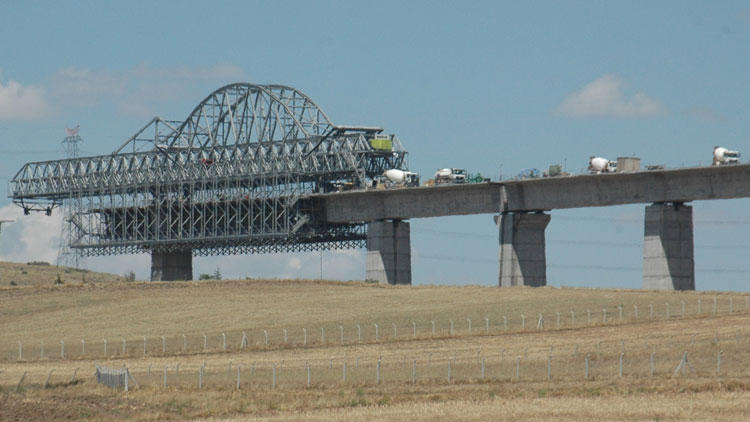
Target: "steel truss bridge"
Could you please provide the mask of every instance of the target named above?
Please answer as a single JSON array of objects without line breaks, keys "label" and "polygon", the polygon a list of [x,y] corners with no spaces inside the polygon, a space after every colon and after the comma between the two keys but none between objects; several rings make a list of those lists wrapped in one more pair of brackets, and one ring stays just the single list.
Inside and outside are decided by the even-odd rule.
[{"label": "steel truss bridge", "polygon": [[313,193],[329,192],[344,188],[362,189],[380,179],[385,170],[394,168],[407,170],[407,153],[395,135],[382,135],[380,127],[336,126],[315,102],[297,89],[288,86],[236,83],[219,88],[199,103],[184,121],[171,121],[156,117],[109,155],[28,163],[21,168],[10,183],[11,198],[27,212],[43,211],[49,214],[58,206],[70,206],[70,247],[87,256],[132,253],[185,253],[191,250],[193,255],[214,255],[354,248],[365,246],[367,229],[365,223],[327,223],[324,202],[308,197]]}]

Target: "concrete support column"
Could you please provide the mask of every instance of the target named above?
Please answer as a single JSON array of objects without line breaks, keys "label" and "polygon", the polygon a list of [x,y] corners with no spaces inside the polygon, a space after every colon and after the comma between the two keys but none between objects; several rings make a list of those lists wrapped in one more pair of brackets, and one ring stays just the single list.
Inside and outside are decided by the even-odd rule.
[{"label": "concrete support column", "polygon": [[410,239],[410,223],[399,220],[383,220],[368,223],[366,279],[371,280],[376,280],[381,283],[396,284],[411,284],[411,262]]},{"label": "concrete support column", "polygon": [[674,290],[695,290],[693,230],[692,207],[679,203],[672,204],[656,203],[645,208],[643,283],[643,289]]},{"label": "concrete support column", "polygon": [[153,250],[151,254],[151,281],[164,281],[187,280],[192,280],[193,276],[192,271],[192,251],[190,250],[167,252]]},{"label": "concrete support column", "polygon": [[506,287],[523,285],[536,287],[546,285],[546,266],[545,229],[550,220],[550,215],[541,213],[510,213],[501,215],[499,219],[500,233],[500,248],[499,257],[500,263],[499,286]]}]

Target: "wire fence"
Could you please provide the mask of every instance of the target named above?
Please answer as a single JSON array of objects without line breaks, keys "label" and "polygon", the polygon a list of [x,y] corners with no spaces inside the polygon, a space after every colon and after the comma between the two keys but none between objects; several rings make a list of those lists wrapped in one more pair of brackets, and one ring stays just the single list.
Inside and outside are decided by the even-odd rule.
[{"label": "wire fence", "polygon": [[[552,349],[542,346],[530,349],[466,350],[443,350],[439,353],[392,354],[387,356],[357,356],[256,362],[179,362],[159,367],[148,361],[141,361],[127,368],[108,368],[97,366],[95,376],[97,383],[126,391],[135,388],[173,388],[189,390],[210,390],[245,389],[258,390],[349,387],[408,384],[420,385],[489,382],[508,382],[609,381],[618,379],[669,378],[713,379],[746,378],[750,376],[750,350],[747,336],[720,336],[705,333],[675,341],[639,344],[635,342],[599,343],[581,349],[576,343]],[[45,378],[39,374],[35,380],[24,374],[16,388],[41,388],[68,383],[68,374],[52,371]]]},{"label": "wire fence", "polygon": [[650,321],[661,321],[700,316],[725,315],[750,310],[750,295],[737,297],[715,296],[711,299],[686,300],[628,305],[608,305],[540,312],[530,309],[526,312],[504,313],[501,306],[493,313],[447,318],[430,318],[423,315],[390,321],[351,323],[330,323],[313,327],[277,327],[265,329],[227,330],[223,332],[189,333],[178,335],[102,338],[93,335],[87,338],[41,339],[27,336],[12,344],[5,344],[0,356],[5,362],[122,358],[191,355],[205,353],[272,350],[380,343],[416,339],[444,338],[569,329],[601,325],[611,325]]}]

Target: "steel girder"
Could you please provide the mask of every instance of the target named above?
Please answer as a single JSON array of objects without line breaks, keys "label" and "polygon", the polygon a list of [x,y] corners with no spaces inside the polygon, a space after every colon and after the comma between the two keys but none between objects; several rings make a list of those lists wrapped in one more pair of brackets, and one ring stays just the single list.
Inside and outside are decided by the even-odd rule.
[{"label": "steel girder", "polygon": [[29,163],[23,166],[10,183],[12,200],[26,209],[50,209],[64,201],[75,209],[68,221],[74,234],[71,246],[86,255],[144,252],[150,250],[193,250],[196,255],[311,250],[363,246],[366,236],[364,224],[327,224],[318,205],[306,199],[305,194],[331,190],[335,185],[363,188],[389,168],[406,169],[406,153],[396,136],[390,135],[393,147],[389,150],[374,149],[370,141],[379,128],[337,127],[311,99],[296,89],[279,85],[256,85],[241,83],[226,86],[215,91],[199,104],[183,123],[155,118],[109,155]]}]

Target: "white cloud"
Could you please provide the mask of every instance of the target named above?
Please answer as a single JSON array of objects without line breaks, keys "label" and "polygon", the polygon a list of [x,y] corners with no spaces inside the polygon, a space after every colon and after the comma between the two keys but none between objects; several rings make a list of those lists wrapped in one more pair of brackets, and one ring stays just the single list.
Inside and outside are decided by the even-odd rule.
[{"label": "white cloud", "polygon": [[150,117],[159,113],[163,104],[192,97],[198,99],[201,95],[205,95],[205,83],[212,86],[244,80],[246,76],[240,68],[229,64],[219,64],[211,67],[190,67],[182,66],[167,68],[158,68],[142,65],[120,72],[104,70],[81,69],[70,67],[58,70],[50,80],[50,90],[53,94],[56,103],[61,105],[70,104],[81,106],[90,106],[105,102],[112,102],[122,114]]},{"label": "white cloud", "polygon": [[0,121],[5,120],[23,120],[28,121],[41,119],[47,117],[50,111],[50,107],[46,98],[45,91],[42,87],[33,85],[25,86],[14,80],[10,80],[4,84],[2,80],[2,74],[0,74]]},{"label": "white cloud", "polygon": [[687,116],[693,119],[706,122],[710,122],[717,123],[726,122],[726,117],[707,106],[698,105],[689,108],[683,113]]},{"label": "white cloud", "polygon": [[555,110],[555,114],[573,117],[600,116],[627,117],[646,117],[664,114],[668,111],[659,101],[651,98],[642,92],[638,92],[627,98],[624,92],[625,82],[618,76],[614,74],[607,74],[586,85],[580,90],[569,94]]},{"label": "white cloud", "polygon": [[59,236],[61,231],[62,219],[61,213],[56,209],[52,216],[47,216],[43,213],[34,213],[25,216],[21,208],[13,204],[10,204],[0,208],[0,219],[7,220],[13,220],[13,222],[3,224],[0,234],[0,260],[20,262],[37,261],[44,261],[52,263],[56,261],[59,248]]}]

